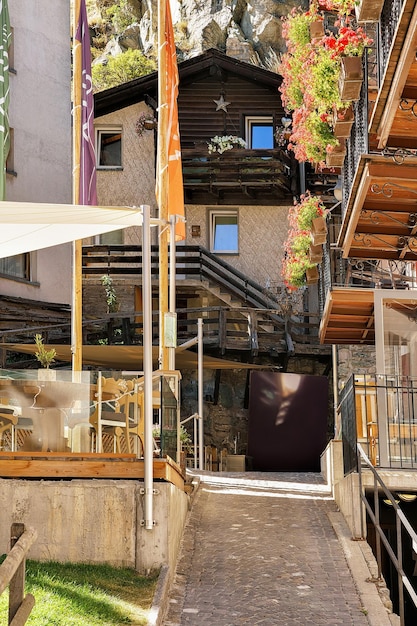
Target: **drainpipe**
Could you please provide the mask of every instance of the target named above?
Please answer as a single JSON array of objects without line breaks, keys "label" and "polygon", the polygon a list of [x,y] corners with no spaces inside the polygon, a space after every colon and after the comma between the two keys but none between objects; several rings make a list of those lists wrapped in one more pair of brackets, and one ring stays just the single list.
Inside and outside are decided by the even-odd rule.
[{"label": "drainpipe", "polygon": [[338,406],[338,375],[337,352],[337,346],[332,344],[332,351],[333,373],[333,385],[334,407],[334,435],[335,439],[339,439],[340,429],[339,427],[339,434],[338,431],[338,414],[337,408]]},{"label": "drainpipe", "polygon": [[199,469],[204,470],[203,456],[204,446],[204,440],[203,442],[204,435],[203,412],[203,319],[198,317],[198,390],[198,404],[199,426]]}]

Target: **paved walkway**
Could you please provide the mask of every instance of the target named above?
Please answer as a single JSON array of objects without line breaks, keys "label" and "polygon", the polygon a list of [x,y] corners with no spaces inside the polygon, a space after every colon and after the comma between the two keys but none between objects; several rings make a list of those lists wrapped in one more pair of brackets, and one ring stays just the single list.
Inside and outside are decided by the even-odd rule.
[{"label": "paved walkway", "polygon": [[319,474],[213,473],[201,472],[201,482],[186,526],[174,581],[170,590],[168,613],[164,620],[164,626],[275,626],[356,626],[369,625],[366,608],[361,605],[361,596],[356,587],[343,550],[328,515],[338,515],[329,491]]}]

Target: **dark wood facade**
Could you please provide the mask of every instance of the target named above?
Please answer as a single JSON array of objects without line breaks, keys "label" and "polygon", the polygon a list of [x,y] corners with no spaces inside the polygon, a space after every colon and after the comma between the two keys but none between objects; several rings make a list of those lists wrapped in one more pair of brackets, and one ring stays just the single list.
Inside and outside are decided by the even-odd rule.
[{"label": "dark wood facade", "polygon": [[[280,97],[279,88],[282,79],[278,74],[227,56],[217,50],[212,49],[199,56],[183,62],[178,66],[180,81],[178,103],[185,195],[185,201],[190,204],[289,205],[298,190],[298,164],[275,144],[273,149],[260,152],[234,149],[227,153],[209,155],[207,143],[215,136],[235,136],[246,139],[245,119],[257,116],[272,118],[274,130],[281,125],[281,119],[285,114]],[[157,72],[95,95],[95,118],[142,100],[157,109]]]}]

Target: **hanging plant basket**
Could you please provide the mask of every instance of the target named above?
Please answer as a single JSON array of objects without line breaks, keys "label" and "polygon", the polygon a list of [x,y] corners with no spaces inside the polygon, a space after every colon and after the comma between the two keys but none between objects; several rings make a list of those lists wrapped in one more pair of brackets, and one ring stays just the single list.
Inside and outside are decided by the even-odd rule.
[{"label": "hanging plant basket", "polygon": [[335,111],[333,119],[333,132],[336,137],[341,138],[349,138],[354,120],[354,114],[352,104],[343,111]]},{"label": "hanging plant basket", "polygon": [[326,220],[322,215],[312,220],[312,224],[311,237],[313,246],[319,246],[323,245],[326,241],[327,235],[327,227]]},{"label": "hanging plant basket", "polygon": [[315,267],[309,268],[306,271],[306,283],[309,285],[313,284],[317,284],[319,279],[319,274],[317,266],[313,266]]},{"label": "hanging plant basket", "polygon": [[326,159],[326,165],[329,167],[341,167],[343,166],[346,154],[346,147],[342,144],[337,145],[332,151],[327,154]]},{"label": "hanging plant basket", "polygon": [[324,37],[325,32],[324,31],[324,24],[323,20],[316,20],[310,24],[310,38],[312,42],[313,42],[320,39]]},{"label": "hanging plant basket", "polygon": [[309,251],[309,259],[311,263],[321,263],[323,258],[323,249],[322,244],[318,245],[313,245],[315,244],[311,243]]},{"label": "hanging plant basket", "polygon": [[341,100],[346,101],[354,101],[359,100],[363,79],[362,57],[359,56],[341,57],[341,70],[339,80],[339,89]]}]

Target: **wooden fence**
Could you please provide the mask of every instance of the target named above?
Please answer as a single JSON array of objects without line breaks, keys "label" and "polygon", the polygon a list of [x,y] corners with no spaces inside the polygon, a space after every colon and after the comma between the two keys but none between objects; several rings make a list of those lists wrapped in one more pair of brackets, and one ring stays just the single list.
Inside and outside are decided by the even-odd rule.
[{"label": "wooden fence", "polygon": [[9,601],[8,626],[23,626],[27,621],[35,602],[35,598],[30,594],[24,595],[25,579],[25,572],[26,556],[31,546],[37,537],[37,531],[32,528],[25,529],[25,525],[21,523],[14,523],[11,527],[11,549],[6,558],[0,567],[0,596],[9,586]]}]

